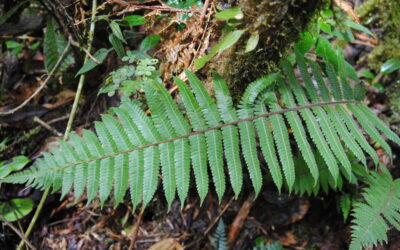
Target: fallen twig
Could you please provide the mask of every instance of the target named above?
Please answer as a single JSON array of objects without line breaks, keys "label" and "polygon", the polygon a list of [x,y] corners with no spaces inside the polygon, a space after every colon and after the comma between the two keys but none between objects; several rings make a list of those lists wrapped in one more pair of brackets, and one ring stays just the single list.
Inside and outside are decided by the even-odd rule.
[{"label": "fallen twig", "polygon": [[204,234],[204,236],[206,236],[219,220],[229,207],[233,201],[234,199],[234,198],[233,196],[225,206],[218,216],[216,217],[206,230]]},{"label": "fallen twig", "polygon": [[61,133],[47,123],[40,119],[40,118],[36,116],[33,118],[33,122],[34,121],[38,123],[45,128],[57,136],[62,136],[62,133]]},{"label": "fallen twig", "polygon": [[140,212],[136,222],[131,230],[129,235],[130,241],[129,250],[130,250],[134,249],[135,243],[139,229],[142,219],[144,210],[142,209]]}]

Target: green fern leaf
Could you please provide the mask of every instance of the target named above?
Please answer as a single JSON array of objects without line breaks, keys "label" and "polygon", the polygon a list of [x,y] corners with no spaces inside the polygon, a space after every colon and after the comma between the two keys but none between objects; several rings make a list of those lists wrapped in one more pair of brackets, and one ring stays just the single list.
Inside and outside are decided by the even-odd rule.
[{"label": "green fern leaf", "polygon": [[353,93],[353,91],[347,79],[346,65],[345,64],[346,62],[343,55],[343,51],[340,49],[337,50],[338,64],[338,73],[340,77],[342,89],[343,89],[343,95],[345,99],[352,99],[354,98]]},{"label": "green fern leaf", "polygon": [[[99,189],[100,179],[100,175],[101,161],[95,161],[89,163],[88,172],[87,196],[87,204],[89,204],[96,196]],[[88,130],[83,130],[83,140],[85,141],[91,157],[98,157],[105,154],[105,153],[98,140],[94,133]]]},{"label": "green fern leaf", "polygon": [[[330,124],[331,122],[326,112],[320,107],[317,107],[312,109],[320,123],[320,125],[325,136],[331,147],[334,154],[339,161],[344,167],[348,175],[351,176],[351,165],[343,148],[340,142],[338,135],[335,130],[333,130]],[[304,82],[305,83],[307,92],[313,102],[316,103],[319,101],[316,92],[316,90],[313,84],[309,73],[303,56],[295,49],[297,62]],[[338,84],[336,75],[332,72],[328,73],[329,79],[334,79],[335,83],[334,84],[331,82],[333,92],[336,100],[341,100],[342,96],[340,88]],[[302,89],[298,87],[298,95],[303,95],[303,99],[305,100],[305,95]],[[327,69],[334,70],[328,62]]]},{"label": "green fern leaf", "polygon": [[382,137],[374,126],[368,119],[361,110],[360,107],[352,104],[348,104],[347,106],[349,109],[357,119],[360,124],[368,134],[371,138],[381,145],[384,150],[388,153],[391,158],[392,156],[392,152],[390,147]]},{"label": "green fern leaf", "polygon": [[[262,186],[262,177],[259,160],[257,156],[256,140],[255,135],[255,131],[254,126],[252,121],[246,121],[239,124],[239,128],[241,141],[241,146],[244,158],[248,169],[255,193],[256,198]],[[247,106],[241,106],[238,112],[238,116],[241,120],[252,116],[253,112],[252,108]]]},{"label": "green fern leaf", "polygon": [[382,132],[391,140],[399,145],[400,145],[400,140],[399,136],[392,131],[380,120],[377,117],[369,108],[364,105],[355,105],[360,108],[360,110],[368,119],[372,124]]},{"label": "green fern leaf", "polygon": [[336,76],[334,67],[330,63],[326,63],[326,69],[325,69],[330,83],[335,100],[342,100],[343,98],[342,90],[341,89],[338,80]]},{"label": "green fern leaf", "polygon": [[375,151],[369,144],[364,137],[360,131],[357,125],[348,112],[341,106],[340,105],[336,106],[337,111],[338,110],[339,114],[344,121],[351,134],[362,148],[371,156],[376,166],[378,163],[378,157]]},{"label": "green fern leaf", "polygon": [[[278,73],[259,78],[251,84],[245,92],[238,107],[234,108],[226,84],[220,76],[214,74],[216,101],[212,99],[201,82],[192,72],[186,71],[193,93],[183,81],[175,79],[190,124],[165,88],[157,81],[147,82],[144,87],[147,102],[151,115],[146,115],[139,102],[124,99],[120,107],[111,109],[109,114],[102,116],[102,121],[95,123],[96,136],[93,132],[83,130],[83,138],[72,134],[70,142],[60,142],[60,147],[43,154],[43,158],[37,160],[36,166],[10,176],[0,182],[24,183],[42,189],[53,186],[53,192],[60,189],[63,197],[73,188],[76,201],[87,188],[88,204],[98,195],[102,205],[111,195],[117,205],[122,202],[128,188],[134,211],[141,202],[144,210],[154,197],[160,178],[169,209],[177,192],[182,205],[188,193],[191,164],[201,202],[205,199],[209,186],[207,161],[211,171],[213,184],[221,201],[226,188],[224,162],[225,157],[231,185],[236,198],[240,194],[243,183],[243,173],[240,156],[240,148],[256,194],[260,192],[263,182],[262,172],[258,155],[257,139],[273,180],[280,191],[284,182],[290,192],[316,194],[321,190],[327,193],[329,189],[341,190],[344,184],[343,175],[353,184],[357,183],[356,177],[366,178],[365,168],[355,162],[350,163],[345,151],[350,149],[361,162],[366,163],[363,150],[378,162],[376,154],[360,131],[360,127],[386,149],[390,148],[378,132],[382,131],[388,138],[398,143],[400,139],[371,112],[357,101],[351,100],[353,91],[345,78],[339,78],[336,72],[342,72],[344,67],[339,61],[336,69],[328,64],[325,74],[334,86],[332,95],[326,87],[323,73],[317,64],[306,58],[297,50],[295,55],[302,80],[296,79],[293,67],[286,60],[281,63],[286,79]],[[385,216],[385,220],[395,225],[395,218]],[[293,143],[288,131],[288,124],[293,132]],[[357,99],[361,92],[357,90],[353,93]],[[341,55],[335,56],[336,60],[341,60]],[[345,167],[338,167],[338,161]],[[308,73],[309,65],[313,73]],[[314,78],[319,87],[314,86]],[[277,90],[274,83],[280,84]],[[267,108],[273,111],[267,114]]]},{"label": "green fern leaf", "polygon": [[[185,200],[189,189],[190,171],[190,153],[189,140],[186,138],[178,140],[174,141],[175,151],[175,172],[178,195],[181,201],[182,207]],[[179,110],[176,104],[173,100],[171,96],[165,88],[154,80],[151,83],[153,87],[159,93],[160,97],[161,105],[163,105],[169,119],[174,122],[173,128],[178,136],[183,136],[190,133],[190,129],[189,125]]]},{"label": "green fern leaf", "polygon": [[[110,194],[112,188],[113,180],[113,176],[115,165],[115,157],[110,157],[100,161],[100,183],[101,183],[99,191],[99,196],[102,207]],[[114,153],[114,148],[116,151],[116,146],[111,140],[111,136],[105,127],[104,123],[99,122],[95,122],[95,126],[96,132],[101,143],[104,147],[105,151],[104,154],[110,154]]]},{"label": "green fern leaf", "polygon": [[[148,82],[144,87],[146,95],[147,103],[151,111],[151,117],[160,135],[161,139],[165,140],[176,136],[175,132],[172,127],[172,124],[167,114],[165,105],[160,105],[161,101],[159,96],[154,88]],[[159,146],[160,152],[161,169],[163,186],[165,196],[168,204],[168,208],[170,208],[175,197],[176,188],[175,163],[175,154],[174,143],[170,142],[168,143],[162,144]]]},{"label": "green fern leaf", "polygon": [[[294,137],[303,157],[307,163],[314,180],[315,185],[318,180],[319,174],[318,169],[313,152],[309,143],[306,137],[306,133],[303,127],[302,122],[297,112],[286,112],[285,115],[288,121],[290,126],[293,131]],[[294,99],[288,88],[282,82],[278,85],[282,86],[280,90],[282,94],[282,98],[284,103],[290,108],[294,107],[295,105]]]},{"label": "green fern leaf", "polygon": [[[207,145],[207,153],[211,170],[213,181],[220,201],[225,191],[225,176],[223,166],[223,155],[222,136],[221,131],[213,130],[205,133],[206,137]],[[212,127],[220,125],[221,118],[216,105],[213,100],[209,95],[201,82],[195,75],[195,74],[185,69],[186,76],[191,84],[193,91],[201,109],[205,119],[208,125],[208,127]]]},{"label": "green fern leaf", "polygon": [[365,188],[363,196],[364,196],[365,202],[359,201],[354,204],[353,213],[354,220],[351,227],[352,231],[352,241],[350,247],[351,250],[361,249],[373,245],[381,244],[387,241],[386,233],[389,229],[389,224],[393,225],[398,230],[400,230],[400,213],[399,209],[400,205],[400,179],[393,180],[387,169],[383,165],[383,175],[373,171],[368,181],[369,187]]},{"label": "green fern leaf", "polygon": [[[279,165],[272,135],[271,127],[271,123],[269,119],[265,118],[260,118],[255,120],[255,124],[257,129],[260,144],[261,148],[264,158],[267,163],[269,169],[273,180],[280,193],[282,187],[283,181],[280,164]],[[257,115],[262,114],[267,112],[265,105],[265,100],[258,103],[255,114]]]},{"label": "green fern leaf", "polygon": [[[48,22],[46,27],[46,31],[44,37],[44,42],[43,46],[45,58],[44,62],[47,72],[51,72],[66,46],[67,42],[63,35],[57,33],[58,26],[55,20],[52,17]],[[61,65],[57,71],[61,71],[67,68],[69,65],[74,63],[74,59],[70,53],[62,60]]]},{"label": "green fern leaf", "polygon": [[[199,194],[201,202],[202,203],[208,191],[208,185],[209,179],[207,169],[207,155],[206,142],[205,138],[203,134],[199,134],[190,137],[191,157],[192,162],[193,170],[195,177],[197,190]],[[205,122],[201,114],[201,110],[199,105],[196,101],[185,82],[177,78],[174,78],[175,82],[179,88],[183,102],[187,111],[187,113],[194,131],[200,131],[206,128]]]},{"label": "green fern leaf", "polygon": [[160,166],[159,149],[156,145],[145,149],[144,150],[144,162],[143,185],[143,207],[146,207],[152,199],[157,188],[158,180],[158,175]]},{"label": "green fern leaf", "polygon": [[[317,120],[314,116],[310,110],[304,109],[306,110],[300,110],[300,113],[305,122],[311,138],[315,144],[320,153],[323,157],[336,183],[337,177],[339,173],[339,169],[336,160],[325,139],[322,132],[320,127],[317,122]],[[287,60],[281,60],[281,66],[287,78],[289,83],[292,88],[297,100],[300,105],[305,105],[309,102],[305,98],[305,96],[301,94],[303,91],[297,84],[296,78],[294,74],[293,68]]]},{"label": "green fern leaf", "polygon": [[[227,163],[228,169],[231,185],[237,198],[242,188],[243,180],[242,167],[239,155],[239,134],[238,130],[236,126],[227,126],[222,129],[222,132],[224,140],[224,146],[225,156]],[[232,99],[229,92],[228,88],[224,80],[217,74],[215,72],[213,76],[214,82],[215,93],[217,101],[217,105],[222,118],[224,123],[232,122],[238,120],[237,114],[232,106]]]},{"label": "green fern leaf", "polygon": [[[82,195],[85,189],[87,179],[88,169],[88,164],[81,164],[83,165],[78,165],[75,170],[74,187],[74,192],[76,200]],[[85,148],[85,144],[81,138],[81,137],[75,134],[70,134],[71,141],[78,154],[79,155],[81,160],[86,160],[90,158],[90,156],[88,153],[87,149]]]},{"label": "green fern leaf", "polygon": [[[336,109],[333,107],[324,107],[329,117],[334,124],[337,132],[342,138],[347,147],[351,150],[362,163],[366,166],[366,160],[361,148],[358,145],[350,134]],[[325,82],[320,74],[318,66],[314,62],[309,62],[311,67],[315,78],[318,84],[319,89],[321,93],[322,100],[326,102],[330,102],[330,99]],[[339,105],[334,106],[339,110]]]},{"label": "green fern leaf", "polygon": [[[144,159],[143,150],[130,152],[129,155],[129,161],[131,164],[128,171],[129,177],[130,193],[131,199],[133,206],[133,211],[137,205],[141,202],[142,198],[143,186],[143,161]],[[129,139],[136,147],[139,146],[145,145],[146,143],[137,126],[133,121],[134,117],[131,117],[124,104],[119,108],[113,108],[112,111],[117,114],[120,121],[122,122],[125,133],[128,135]]]},{"label": "green fern leaf", "polygon": [[[115,204],[117,205],[122,202],[126,192],[128,186],[129,158],[129,154],[124,154],[115,158],[116,167],[114,169],[114,192]],[[102,115],[102,119],[108,131],[110,131],[113,136],[110,138],[115,146],[115,150],[114,153],[132,148],[134,145],[130,142],[128,137],[126,133],[124,133],[123,129],[119,123],[110,115]]]}]

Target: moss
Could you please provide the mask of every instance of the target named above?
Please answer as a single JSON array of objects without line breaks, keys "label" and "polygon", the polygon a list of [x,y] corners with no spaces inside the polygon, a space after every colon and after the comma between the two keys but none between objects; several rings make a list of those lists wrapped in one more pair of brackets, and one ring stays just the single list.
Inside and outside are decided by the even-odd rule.
[{"label": "moss", "polygon": [[[356,10],[363,24],[368,25],[374,28],[379,37],[379,45],[374,48],[368,56],[367,59],[368,65],[377,72],[379,72],[382,64],[388,60],[395,57],[400,58],[400,1],[375,0],[368,0]],[[387,103],[388,107],[391,112],[387,114],[387,118],[383,117],[386,120],[392,125],[397,126],[397,132],[400,132],[400,70],[382,78],[380,83],[385,87],[385,93],[387,96]]]},{"label": "moss", "polygon": [[369,66],[377,72],[378,72],[382,64],[389,59],[395,57],[400,57],[400,46],[399,42],[400,38],[400,1],[375,0],[368,0],[356,10],[359,15],[361,22],[366,25],[375,28],[376,32],[379,36],[380,44],[374,48],[367,58]]},{"label": "moss", "polygon": [[[207,71],[212,70],[219,72],[227,81],[233,96],[237,99],[250,82],[268,73],[277,69],[277,63],[284,53],[286,48],[298,39],[298,34],[304,30],[316,11],[320,9],[327,1],[317,0],[311,0],[307,1],[303,0],[292,1],[288,0],[284,1],[270,0],[241,0],[237,2],[243,11],[244,17],[238,29],[247,29],[246,35],[240,39],[238,43],[232,48],[216,57],[208,66]],[[248,53],[244,53],[245,48],[248,37],[254,33],[258,33],[260,38],[256,49]]]},{"label": "moss", "polygon": [[400,58],[400,47],[399,38],[395,39],[388,39],[381,43],[373,49],[369,55],[368,55],[367,59],[369,67],[373,69],[377,72],[379,72],[382,64],[389,59],[395,57]]}]

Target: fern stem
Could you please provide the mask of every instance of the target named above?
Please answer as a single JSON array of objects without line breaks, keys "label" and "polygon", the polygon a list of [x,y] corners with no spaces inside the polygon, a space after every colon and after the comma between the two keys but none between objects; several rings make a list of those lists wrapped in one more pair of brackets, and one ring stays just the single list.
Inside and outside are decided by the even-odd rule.
[{"label": "fern stem", "polygon": [[317,107],[332,106],[342,104],[360,104],[360,101],[348,100],[344,100],[342,101],[336,101],[317,103],[309,104],[280,110],[261,114],[234,121],[228,123],[222,124],[202,130],[197,131],[184,135],[164,140],[159,141],[139,147],[129,149],[111,154],[106,155],[95,158],[90,159],[69,164],[51,169],[47,171],[40,172],[40,176],[41,175],[51,172],[57,171],[71,167],[96,161],[112,157],[115,157],[119,155],[128,153],[133,151],[140,150],[150,147],[157,146],[161,144],[166,143],[193,136],[199,134],[203,134],[209,131],[214,130],[220,129],[232,125],[236,125],[243,122],[256,120],[256,119],[284,113]]},{"label": "fern stem", "polygon": [[[67,140],[72,127],[73,120],[74,120],[78,105],[82,91],[86,76],[86,74],[81,74],[80,76],[76,94],[75,97],[70,115],[64,135],[64,140]],[[95,20],[97,4],[97,0],[93,0],[92,5],[91,22],[88,34],[87,51],[91,51],[95,28]],[[86,53],[83,64],[84,66],[86,63],[90,58],[89,53]]]},{"label": "fern stem", "polygon": [[[85,74],[82,74],[80,77],[77,90],[72,108],[64,135],[64,140],[67,140],[72,127],[72,123],[75,117],[76,112],[85,79]],[[38,218],[49,193],[50,193],[50,186],[44,192],[42,197],[37,208],[33,217],[25,233],[24,234],[25,238],[28,238],[32,230],[35,225]],[[91,22],[88,34],[87,50],[90,51],[92,47],[93,40],[95,28],[95,21],[97,5],[97,0],[93,0],[92,5]],[[18,246],[17,250],[21,250],[25,244],[25,240],[21,240]],[[83,65],[89,60],[89,56],[87,53],[84,59]],[[70,44],[70,40],[66,48],[68,49]],[[62,57],[58,59],[61,63]],[[53,71],[55,67],[54,66]]]}]

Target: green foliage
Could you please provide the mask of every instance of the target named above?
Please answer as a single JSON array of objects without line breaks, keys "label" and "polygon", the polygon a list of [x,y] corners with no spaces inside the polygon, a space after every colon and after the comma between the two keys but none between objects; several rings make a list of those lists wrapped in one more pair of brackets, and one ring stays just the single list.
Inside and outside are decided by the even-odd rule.
[{"label": "green foliage", "polygon": [[130,16],[126,16],[122,19],[126,21],[127,21],[128,25],[131,26],[139,26],[145,24],[146,20],[145,17],[144,17],[140,15],[128,15]]},{"label": "green foliage", "polygon": [[11,50],[11,54],[14,55],[18,56],[20,53],[20,52],[24,47],[24,45],[15,41],[11,40],[5,42],[7,50]]},{"label": "green foliage", "polygon": [[98,62],[92,61],[94,60],[90,58],[81,68],[77,73],[76,76],[83,74],[93,69],[94,68],[98,65],[102,63],[107,56],[111,49],[107,49],[104,48],[100,49],[93,54],[93,56],[97,61]]},{"label": "green foliage", "polygon": [[[137,103],[125,100],[122,106],[112,111],[122,121],[121,125],[110,115],[103,116],[103,121],[96,123],[97,140],[89,131],[84,134],[83,139],[91,143],[88,152],[98,152],[94,155],[76,154],[78,144],[62,143],[60,149],[53,149],[52,153],[39,160],[37,166],[24,172],[8,177],[7,181],[18,182],[28,182],[39,188],[55,184],[66,194],[72,186],[77,167],[85,168],[88,163],[96,163],[100,168],[100,199],[103,203],[109,196],[114,182],[114,191],[122,198],[126,188],[117,187],[121,183],[128,183],[128,175],[119,173],[123,167],[128,171],[136,166],[125,165],[127,160],[135,151],[144,152],[145,159],[143,169],[143,202],[149,202],[157,186],[158,166],[160,159],[163,172],[170,168],[175,174],[176,187],[182,203],[187,194],[190,158],[195,159],[202,158],[208,160],[212,175],[212,181],[220,200],[225,192],[226,184],[223,162],[223,154],[230,158],[240,145],[251,180],[256,193],[260,191],[263,178],[257,153],[255,129],[259,130],[260,138],[267,138],[266,141],[259,140],[265,158],[272,155],[277,161],[266,160],[274,180],[279,190],[284,182],[290,191],[294,188],[296,181],[293,154],[295,150],[289,142],[287,121],[294,134],[300,154],[307,161],[306,170],[310,171],[313,184],[323,180],[316,161],[318,153],[328,168],[328,182],[334,189],[341,181],[340,172],[350,181],[356,179],[352,174],[352,167],[345,150],[351,150],[361,163],[365,164],[364,154],[359,145],[370,147],[363,135],[354,138],[351,142],[341,142],[353,127],[359,130],[352,115],[358,120],[360,124],[373,139],[377,141],[390,153],[390,148],[380,136],[378,129],[398,144],[400,139],[384,125],[362,104],[349,102],[346,106],[353,114],[348,113],[341,104],[321,104],[314,85],[310,84],[310,76],[300,68],[305,67],[305,58],[300,54],[296,54],[297,60],[306,88],[300,86],[294,76],[294,69],[286,60],[281,63],[286,77],[278,73],[261,78],[250,84],[243,96],[238,109],[233,109],[226,85],[220,77],[215,78],[217,105],[208,94],[200,80],[191,71],[186,71],[194,96],[183,82],[177,81],[190,122],[190,127],[164,87],[157,81],[149,81],[144,88],[149,105],[152,111],[152,117],[146,116]],[[229,177],[237,197],[242,181],[242,172],[240,160],[236,158],[228,163]],[[341,93],[328,94],[324,81],[317,83],[324,101],[344,98],[342,93],[343,85],[332,70],[337,86],[333,90]],[[194,170],[196,180],[199,194],[203,197],[207,189],[206,171]],[[269,112],[283,112],[266,117],[255,118],[254,114]],[[318,71],[314,73],[317,78],[326,73],[314,65]],[[296,110],[299,105],[306,106],[312,103],[318,106]],[[62,186],[58,184],[57,173],[62,173]],[[345,113],[348,117],[343,120],[337,119],[337,115]],[[314,148],[309,142],[307,131],[317,148]],[[139,136],[146,138],[135,142],[131,138]],[[121,182],[113,181],[118,175],[125,179]],[[204,144],[204,140],[207,147],[194,146],[195,142]],[[283,97],[282,103],[277,102],[276,95]],[[169,149],[164,146],[162,140],[168,140]],[[281,108],[296,108],[288,113]],[[164,161],[163,154],[171,159],[169,163]],[[279,88],[275,89],[275,82],[279,82]],[[195,140],[194,135],[204,136]],[[164,184],[165,191],[170,187]],[[65,153],[61,159],[60,151]],[[205,167],[204,161],[200,166]]]},{"label": "green foliage", "polygon": [[[31,199],[27,198],[16,198],[6,202],[0,203],[0,214],[8,221],[12,222],[20,219],[26,216],[27,215],[32,211],[33,207],[33,202]],[[0,221],[2,220],[0,217]]]},{"label": "green foliage", "polygon": [[350,213],[352,201],[350,195],[348,194],[344,194],[340,196],[340,207],[343,217],[344,221],[346,221]]},{"label": "green foliage", "polygon": [[117,90],[127,96],[134,94],[139,89],[141,92],[145,83],[151,79],[158,79],[159,73],[156,69],[155,65],[158,63],[158,59],[154,59],[147,55],[143,59],[143,55],[137,51],[127,51],[127,55],[122,58],[122,61],[128,62],[130,65],[125,65],[110,73],[110,77],[105,81],[108,83],[99,90],[99,94],[106,93],[110,96],[113,96]]},{"label": "green foliage", "polygon": [[359,201],[354,204],[352,214],[354,218],[353,223],[355,223],[351,226],[352,232],[352,241],[349,249],[361,249],[373,245],[381,244],[388,241],[387,240],[386,232],[390,229],[389,224],[399,230],[400,230],[400,213],[399,209],[400,205],[400,179],[393,180],[393,179],[387,169],[381,164],[381,169],[383,173],[372,172],[368,179],[366,181],[369,187],[365,188],[363,195],[364,201]]},{"label": "green foliage", "polygon": [[322,10],[320,13],[320,16],[317,21],[316,33],[318,34],[322,31],[328,34],[329,37],[334,37],[347,42],[353,42],[355,39],[353,34],[353,30],[359,32],[363,32],[376,39],[376,36],[369,29],[362,25],[353,21],[345,14],[340,9],[335,7],[333,10],[329,9]]},{"label": "green foliage", "polygon": [[227,9],[217,13],[214,16],[215,18],[223,20],[236,19],[241,19],[243,18],[243,14],[240,8],[241,7],[236,7],[228,9]]},{"label": "green foliage", "polygon": [[[57,61],[61,55],[67,44],[67,42],[63,35],[57,32],[58,26],[54,19],[49,19],[44,37],[43,49],[44,49],[45,60],[44,60],[46,71],[51,72]],[[73,55],[69,53],[63,60],[58,70],[59,71],[65,70],[67,67],[75,62]]]},{"label": "green foliage", "polygon": [[3,14],[0,18],[0,25],[4,24],[14,13],[18,11],[19,8],[31,0],[22,0],[24,1],[19,1],[16,5],[7,12]]},{"label": "green foliage", "polygon": [[0,178],[3,178],[9,175],[11,172],[20,170],[28,164],[30,160],[27,157],[23,156],[15,156],[17,157],[13,157],[12,161],[10,163],[6,164],[6,161],[0,162]]},{"label": "green foliage", "polygon": [[284,249],[282,245],[279,241],[271,242],[265,242],[264,238],[260,237],[255,240],[255,245],[253,248],[253,250],[284,250],[285,248]]},{"label": "green foliage", "polygon": [[381,67],[381,74],[389,74],[399,69],[400,69],[400,59],[398,58],[392,58],[385,62]]},{"label": "green foliage", "polygon": [[220,41],[217,45],[213,47],[212,51],[207,55],[203,57],[199,58],[195,60],[195,67],[196,69],[200,69],[210,60],[218,53],[220,53],[227,49],[231,47],[238,41],[245,31],[246,30],[236,30],[229,32],[222,37]]},{"label": "green foliage", "polygon": [[160,40],[160,35],[156,34],[153,34],[148,36],[143,39],[140,45],[140,50],[142,51],[146,51],[151,49],[155,47],[156,47]]},{"label": "green foliage", "polygon": [[118,57],[122,59],[125,55],[125,50],[123,44],[123,42],[113,34],[110,34],[109,36],[109,40],[112,46],[116,53],[117,53]]}]

